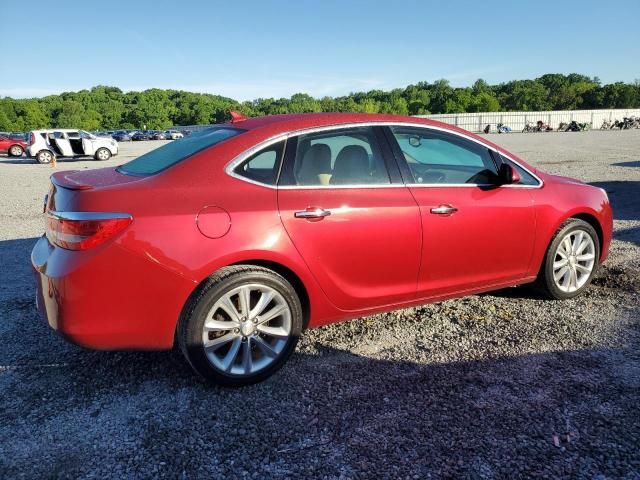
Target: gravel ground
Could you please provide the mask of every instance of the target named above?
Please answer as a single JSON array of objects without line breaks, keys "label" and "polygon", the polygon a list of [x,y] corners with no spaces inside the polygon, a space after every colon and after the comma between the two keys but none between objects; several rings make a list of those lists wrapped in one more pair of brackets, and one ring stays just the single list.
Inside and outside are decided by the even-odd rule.
[{"label": "gravel ground", "polygon": [[[640,131],[596,132],[494,135],[489,137],[546,171],[576,177],[608,189],[615,211],[615,237],[610,258],[585,296],[565,302],[546,301],[522,287],[356,320],[307,332],[287,366],[267,382],[240,390],[216,389],[200,384],[177,352],[87,352],[56,337],[35,313],[28,257],[31,247],[43,228],[40,213],[51,167],[0,157],[0,478],[247,477],[336,478],[640,478]],[[122,145],[122,154],[106,164],[118,164],[150,147],[143,142]],[[96,168],[97,161],[60,162],[57,168]]]}]

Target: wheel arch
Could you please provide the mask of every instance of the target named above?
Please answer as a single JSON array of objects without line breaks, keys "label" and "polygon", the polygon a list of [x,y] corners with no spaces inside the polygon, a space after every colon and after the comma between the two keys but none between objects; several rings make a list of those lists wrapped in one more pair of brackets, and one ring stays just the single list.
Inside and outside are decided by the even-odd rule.
[{"label": "wheel arch", "polygon": [[593,227],[597,234],[600,248],[600,257],[602,257],[603,252],[603,248],[604,235],[602,226],[596,217],[589,213],[586,212],[582,213],[577,213],[568,218],[574,218],[582,220],[589,224]]},{"label": "wheel arch", "polygon": [[308,292],[302,280],[293,270],[282,264],[274,261],[256,259],[254,260],[240,261],[231,265],[251,265],[266,268],[275,272],[285,278],[291,284],[298,295],[302,306],[304,318],[303,321],[303,328],[306,329],[310,318],[310,300]]},{"label": "wheel arch", "polygon": [[311,310],[310,297],[306,286],[298,274],[288,267],[281,263],[274,261],[255,258],[257,259],[252,259],[242,260],[222,265],[214,270],[199,282],[191,292],[181,308],[180,313],[174,328],[174,346],[176,343],[176,337],[181,319],[184,317],[192,300],[198,296],[201,291],[215,274],[222,269],[227,267],[243,265],[262,267],[273,271],[286,279],[293,287],[299,297],[303,312],[303,330],[306,329],[309,323]]},{"label": "wheel arch", "polygon": [[545,249],[541,251],[539,261],[535,261],[532,266],[531,272],[535,275],[539,276],[544,266],[545,261],[548,249],[554,239],[556,234],[560,228],[567,220],[574,219],[583,220],[594,228],[596,232],[600,246],[600,256],[599,261],[601,261],[604,251],[603,247],[604,235],[603,227],[595,214],[587,211],[580,210],[569,213],[565,216],[562,217],[555,222],[549,236],[545,235],[546,241],[543,245]]}]

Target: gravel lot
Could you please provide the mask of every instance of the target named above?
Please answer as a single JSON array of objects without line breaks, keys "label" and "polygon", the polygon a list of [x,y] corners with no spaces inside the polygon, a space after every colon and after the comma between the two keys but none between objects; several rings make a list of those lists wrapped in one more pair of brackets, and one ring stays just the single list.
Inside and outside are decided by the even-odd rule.
[{"label": "gravel lot", "polygon": [[[177,352],[91,352],[66,344],[36,316],[28,252],[43,229],[40,213],[51,167],[0,156],[0,478],[222,477],[361,478],[640,478],[640,131],[491,135],[493,139],[546,171],[580,178],[608,190],[615,209],[615,237],[610,258],[586,296],[566,302],[545,301],[523,287],[360,319],[307,332],[287,366],[268,382],[240,390],[215,389],[200,384]],[[161,142],[122,144],[122,153],[105,164],[118,164]],[[57,169],[95,168],[106,163],[76,161],[59,163]]]}]

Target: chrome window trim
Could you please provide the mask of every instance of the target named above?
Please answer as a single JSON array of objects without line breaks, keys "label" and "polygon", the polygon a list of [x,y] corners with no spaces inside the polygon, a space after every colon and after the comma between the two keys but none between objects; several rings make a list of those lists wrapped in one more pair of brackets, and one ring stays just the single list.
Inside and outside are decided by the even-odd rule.
[{"label": "chrome window trim", "polygon": [[359,127],[392,126],[420,128],[439,131],[458,136],[482,146],[506,158],[524,170],[538,181],[538,185],[515,185],[511,184],[501,185],[495,188],[514,188],[539,189],[544,186],[544,181],[536,174],[505,153],[477,139],[465,134],[442,127],[417,123],[405,122],[381,121],[383,122],[358,122],[307,128],[279,134],[265,140],[234,157],[225,167],[225,173],[234,178],[255,185],[272,189],[323,189],[384,188],[418,187],[423,188],[436,188],[451,187],[455,188],[468,187],[496,187],[491,184],[419,184],[414,183],[404,184],[369,184],[347,185],[283,186],[271,185],[249,179],[237,174],[233,170],[249,157],[258,151],[282,140],[286,140],[291,137],[305,134]]},{"label": "chrome window trim", "polygon": [[402,183],[390,184],[354,184],[350,185],[346,184],[336,185],[289,185],[276,187],[281,190],[305,190],[320,189],[324,190],[331,189],[369,189],[392,188],[405,188],[409,185]]},{"label": "chrome window trim", "polygon": [[97,220],[114,219],[130,219],[134,218],[130,214],[121,212],[67,212],[47,211],[46,214],[49,217],[62,220],[77,221]]},{"label": "chrome window trim", "polygon": [[[254,185],[272,189],[276,189],[278,185],[273,185],[267,184],[253,180],[238,174],[234,170],[241,164],[250,157],[261,150],[279,142],[285,140],[285,141],[289,138],[289,134],[279,134],[259,143],[238,155],[225,166],[225,173],[234,178]],[[286,142],[283,151],[283,157],[286,150]]]}]

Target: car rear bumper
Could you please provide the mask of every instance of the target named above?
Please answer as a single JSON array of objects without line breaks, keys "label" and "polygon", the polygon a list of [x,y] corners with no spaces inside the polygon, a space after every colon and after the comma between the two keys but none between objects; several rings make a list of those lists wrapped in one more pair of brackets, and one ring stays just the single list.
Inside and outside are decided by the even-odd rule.
[{"label": "car rear bumper", "polygon": [[36,281],[36,301],[39,312],[52,328],[69,341],[87,348],[103,350],[128,349],[162,350],[172,348],[176,323],[184,303],[194,284],[113,243],[85,251],[72,251],[52,246],[44,235],[38,241],[32,250],[31,259]]}]

